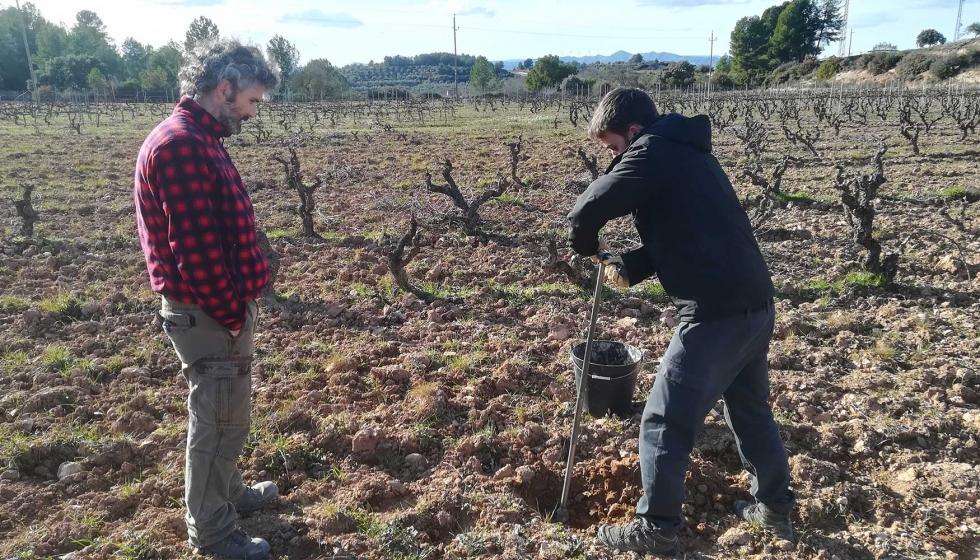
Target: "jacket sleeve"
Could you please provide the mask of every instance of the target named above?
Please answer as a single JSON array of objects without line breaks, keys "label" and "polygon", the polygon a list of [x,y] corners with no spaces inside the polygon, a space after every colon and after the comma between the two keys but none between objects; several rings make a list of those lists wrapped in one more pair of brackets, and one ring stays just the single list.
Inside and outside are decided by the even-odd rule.
[{"label": "jacket sleeve", "polygon": [[634,286],[656,274],[656,267],[654,262],[649,253],[644,246],[639,248],[622,254],[623,264],[626,271],[630,286]]},{"label": "jacket sleeve", "polygon": [[175,258],[179,273],[187,284],[204,312],[218,323],[231,330],[242,328],[245,322],[246,308],[233,283],[231,273],[225,264],[225,254],[211,196],[216,186],[212,180],[207,162],[194,147],[183,143],[175,143],[155,155],[158,191],[167,221],[167,232],[170,248]]},{"label": "jacket sleeve", "polygon": [[599,248],[598,233],[608,221],[627,215],[646,203],[655,193],[656,183],[649,145],[645,144],[631,146],[609,173],[596,179],[577,200],[574,207],[567,217],[569,226],[569,243],[579,255],[591,256],[597,253]]}]

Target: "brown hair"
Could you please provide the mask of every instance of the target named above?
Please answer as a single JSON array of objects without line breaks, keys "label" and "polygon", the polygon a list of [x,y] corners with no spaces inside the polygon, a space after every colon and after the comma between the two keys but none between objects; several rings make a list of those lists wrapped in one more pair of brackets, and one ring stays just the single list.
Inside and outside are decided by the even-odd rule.
[{"label": "brown hair", "polygon": [[629,126],[634,124],[646,127],[653,123],[659,115],[654,102],[646,92],[635,88],[616,88],[608,93],[599,103],[589,124],[588,133],[591,138],[596,139],[602,134],[609,132],[626,136]]}]

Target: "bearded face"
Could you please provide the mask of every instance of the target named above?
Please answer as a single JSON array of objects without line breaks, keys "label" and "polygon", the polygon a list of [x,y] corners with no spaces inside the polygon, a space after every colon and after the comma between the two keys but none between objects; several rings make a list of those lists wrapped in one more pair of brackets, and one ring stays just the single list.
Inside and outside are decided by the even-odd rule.
[{"label": "bearded face", "polygon": [[265,89],[263,85],[258,84],[234,94],[227,96],[221,105],[217,119],[229,133],[233,135],[241,133],[243,123],[256,115],[258,104],[261,100]]},{"label": "bearded face", "polygon": [[234,100],[224,103],[218,116],[218,120],[228,131],[231,135],[236,135],[241,133],[243,122],[249,118],[248,115],[242,114],[239,110]]}]

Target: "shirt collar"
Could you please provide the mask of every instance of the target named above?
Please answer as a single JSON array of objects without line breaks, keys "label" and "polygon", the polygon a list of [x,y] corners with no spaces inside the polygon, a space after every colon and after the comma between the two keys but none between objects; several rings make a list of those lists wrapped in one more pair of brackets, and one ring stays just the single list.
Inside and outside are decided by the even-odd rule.
[{"label": "shirt collar", "polygon": [[213,136],[217,138],[221,138],[231,136],[228,130],[212,115],[207,111],[197,102],[188,96],[184,96],[173,112],[176,114],[178,112],[187,114],[196,123]]}]

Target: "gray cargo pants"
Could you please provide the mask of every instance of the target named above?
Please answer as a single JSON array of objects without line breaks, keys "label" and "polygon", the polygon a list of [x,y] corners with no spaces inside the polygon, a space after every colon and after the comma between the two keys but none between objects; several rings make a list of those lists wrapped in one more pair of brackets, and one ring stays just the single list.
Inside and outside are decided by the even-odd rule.
[{"label": "gray cargo pants", "polygon": [[185,470],[186,525],[190,544],[196,547],[206,547],[221,541],[237,529],[238,515],[232,502],[246,490],[237,463],[244,448],[250,425],[251,391],[251,365],[254,353],[254,333],[258,315],[257,302],[247,301],[247,321],[236,338],[230,331],[216,322],[197,305],[176,302],[163,297],[160,318],[182,364],[182,371],[188,383],[188,429]]},{"label": "gray cargo pants", "polygon": [[682,323],[675,331],[661,364],[641,419],[639,450],[644,493],[637,506],[637,514],[648,518],[660,525],[681,525],[681,508],[685,498],[685,480],[690,454],[707,414],[721,397],[724,401],[726,422],[733,432],[741,461],[751,477],[751,495],[780,514],[789,513],[794,495],[789,489],[790,475],[787,455],[769,404],[768,351],[774,325],[775,313],[771,302],[765,309],[702,323]]}]

